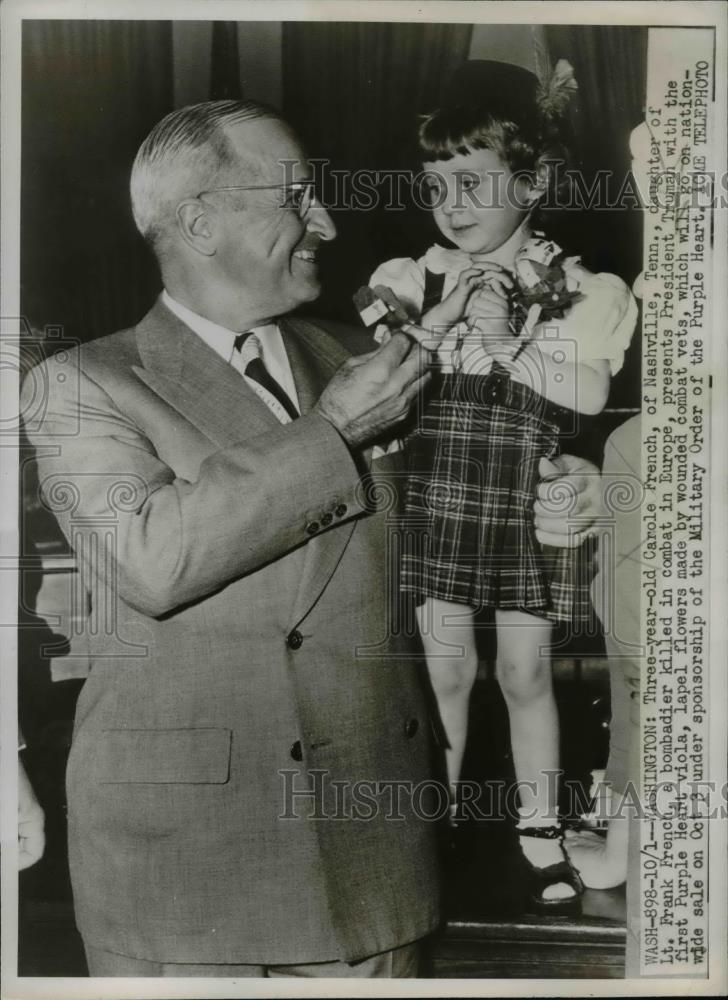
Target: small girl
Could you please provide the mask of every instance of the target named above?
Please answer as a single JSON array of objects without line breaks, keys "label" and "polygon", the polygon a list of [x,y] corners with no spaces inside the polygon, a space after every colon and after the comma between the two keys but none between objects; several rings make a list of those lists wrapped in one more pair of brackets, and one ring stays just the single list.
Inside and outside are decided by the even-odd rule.
[{"label": "small girl", "polygon": [[[530,515],[541,462],[557,454],[559,434],[574,428],[578,413],[597,414],[606,405],[610,376],[619,370],[636,322],[636,306],[626,285],[613,274],[592,275],[573,258],[565,261],[556,246],[545,240],[533,242],[532,215],[554,181],[551,160],[562,155],[560,119],[576,86],[570,66],[562,60],[543,83],[525,69],[497,62],[470,62],[460,69],[441,108],[421,120],[419,142],[435,224],[452,247],[433,245],[421,259],[394,259],[378,267],[369,284],[391,288],[416,323],[427,332],[434,363],[433,388],[410,443],[410,467],[404,513],[402,589],[415,597],[418,626],[448,745],[446,760],[449,781],[455,793],[466,741],[469,698],[477,670],[474,612],[482,608],[495,608],[498,647],[496,669],[509,713],[513,759],[520,797],[519,842],[531,876],[531,902],[536,909],[552,911],[576,900],[584,887],[564,853],[557,808],[559,727],[549,659],[553,623],[589,621],[590,543],[559,549],[539,545]],[[523,292],[554,262],[561,265],[569,292],[553,294],[559,308],[527,311]]]}]

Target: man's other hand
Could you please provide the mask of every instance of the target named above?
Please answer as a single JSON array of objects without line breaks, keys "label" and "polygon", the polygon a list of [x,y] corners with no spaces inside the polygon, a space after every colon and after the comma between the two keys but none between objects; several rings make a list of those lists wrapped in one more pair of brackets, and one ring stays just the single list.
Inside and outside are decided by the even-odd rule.
[{"label": "man's other hand", "polygon": [[24,869],[34,864],[42,857],[45,845],[44,822],[44,813],[36,797],[22,763],[18,761],[18,869]]},{"label": "man's other hand", "polygon": [[429,380],[427,352],[404,334],[397,331],[386,344],[374,351],[349,359],[338,370],[323,392],[315,409],[336,428],[351,448],[358,448],[374,441],[383,436],[406,417],[414,400]]},{"label": "man's other hand", "polygon": [[596,523],[603,513],[601,476],[596,466],[586,460],[569,455],[562,455],[550,460],[542,457],[539,466],[540,481],[537,486],[534,516],[537,537],[540,543],[560,547],[576,547],[590,534],[594,532]]}]

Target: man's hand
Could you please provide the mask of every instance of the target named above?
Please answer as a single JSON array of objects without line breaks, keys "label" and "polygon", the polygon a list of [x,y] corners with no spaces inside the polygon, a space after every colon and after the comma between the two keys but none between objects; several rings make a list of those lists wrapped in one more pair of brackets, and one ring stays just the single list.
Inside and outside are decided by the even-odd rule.
[{"label": "man's hand", "polygon": [[596,522],[603,513],[601,476],[596,466],[586,460],[569,455],[562,455],[550,460],[543,458],[538,466],[541,480],[537,485],[534,518],[537,538],[540,543],[560,547],[576,547],[590,534],[594,533]]},{"label": "man's hand", "polygon": [[45,845],[44,824],[44,813],[36,797],[22,763],[18,760],[18,865],[19,869],[27,868],[35,863],[42,857]]},{"label": "man's hand", "polygon": [[387,344],[374,351],[348,360],[338,370],[321,395],[315,409],[336,428],[350,447],[357,448],[374,441],[403,420],[407,415],[413,401],[429,380],[427,353],[403,333],[395,332]]}]

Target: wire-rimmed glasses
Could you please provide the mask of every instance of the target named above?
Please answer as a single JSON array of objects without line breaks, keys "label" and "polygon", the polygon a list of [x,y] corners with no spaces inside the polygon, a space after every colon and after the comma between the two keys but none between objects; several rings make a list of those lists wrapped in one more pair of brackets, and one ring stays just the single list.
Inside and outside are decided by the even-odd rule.
[{"label": "wire-rimmed glasses", "polygon": [[283,198],[279,207],[295,209],[302,219],[307,214],[316,197],[313,178],[287,183],[249,185],[235,185],[223,186],[199,192],[196,197],[201,198],[205,195],[218,192],[268,190],[282,190]]}]

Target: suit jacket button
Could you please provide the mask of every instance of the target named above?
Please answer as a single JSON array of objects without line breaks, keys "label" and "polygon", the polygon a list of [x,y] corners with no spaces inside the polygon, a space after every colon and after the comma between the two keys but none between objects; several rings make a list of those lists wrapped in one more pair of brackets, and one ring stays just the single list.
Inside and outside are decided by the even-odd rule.
[{"label": "suit jacket button", "polygon": [[296,628],[289,633],[286,642],[290,649],[297,650],[303,645],[303,636]]},{"label": "suit jacket button", "polygon": [[337,518],[341,518],[346,514],[348,509],[346,504],[340,504],[336,507],[334,512]]},{"label": "suit jacket button", "polygon": [[294,761],[301,762],[303,758],[301,742],[298,740],[293,743],[290,749],[290,756]]},{"label": "suit jacket button", "polygon": [[332,514],[327,512],[321,517],[320,522],[323,527],[326,527],[332,523],[333,518]]},{"label": "suit jacket button", "polygon": [[413,738],[416,734],[418,730],[419,726],[419,722],[415,717],[406,721],[404,729],[405,735],[408,739]]},{"label": "suit jacket button", "polygon": [[318,532],[320,526],[318,522],[313,521],[309,523],[306,527],[306,532],[311,535],[313,535]]}]

